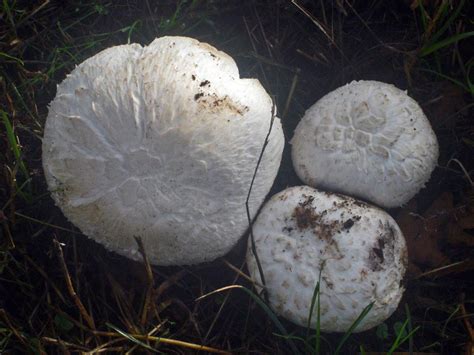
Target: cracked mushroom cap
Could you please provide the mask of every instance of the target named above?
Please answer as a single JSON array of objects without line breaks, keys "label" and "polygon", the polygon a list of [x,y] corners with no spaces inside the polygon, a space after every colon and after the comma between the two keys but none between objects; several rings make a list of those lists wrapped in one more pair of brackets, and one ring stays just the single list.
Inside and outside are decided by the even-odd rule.
[{"label": "cracked mushroom cap", "polygon": [[[405,289],[401,285],[407,262],[407,251],[404,238],[395,221],[384,211],[347,196],[319,191],[305,185],[287,189],[275,195],[266,203],[253,226],[256,250],[262,268],[271,308],[278,314],[299,325],[306,327],[313,293],[321,270],[320,298],[321,330],[327,332],[346,332],[367,305],[374,301],[373,307],[357,328],[356,332],[364,331],[381,323],[395,311]],[[247,263],[251,278],[261,285],[263,285],[249,237],[247,256]],[[316,327],[317,312],[315,308],[311,326]]]},{"label": "cracked mushroom cap", "polygon": [[311,186],[356,196],[373,202],[383,207],[389,208],[403,205],[421,189],[429,179],[438,159],[438,143],[430,124],[419,105],[403,91],[390,84],[374,81],[355,81],[339,88],[325,96],[308,109],[295,131],[292,141],[292,158],[295,169],[302,181]]},{"label": "cracked mushroom cap", "polygon": [[[50,105],[43,141],[43,166],[47,182],[53,198],[68,219],[85,234],[113,251],[134,259],[139,258],[134,237],[140,237],[151,262],[158,265],[193,264],[212,260],[227,253],[244,233],[248,226],[245,208],[245,201],[256,164],[272,119],[272,101],[257,79],[239,79],[238,68],[231,57],[207,44],[186,37],[162,37],[143,47],[137,44],[116,46],[105,50],[79,64],[57,88],[57,95]],[[254,215],[270,189],[279,168],[284,142],[280,121],[275,118],[268,144],[260,166],[250,202],[250,212]]]}]

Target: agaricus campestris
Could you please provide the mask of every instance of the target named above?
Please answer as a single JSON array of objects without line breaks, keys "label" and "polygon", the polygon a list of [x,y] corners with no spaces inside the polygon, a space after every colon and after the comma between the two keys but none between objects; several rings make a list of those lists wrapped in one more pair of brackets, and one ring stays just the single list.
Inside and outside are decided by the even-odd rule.
[{"label": "agaricus campestris", "polygon": [[293,164],[298,175],[306,184],[326,190],[340,192],[365,199],[387,208],[403,205],[419,191],[429,179],[438,159],[438,145],[436,137],[427,119],[419,105],[403,91],[392,85],[374,81],[354,81],[326,95],[311,107],[297,126],[291,143]]},{"label": "agaricus campestris", "polygon": [[[245,202],[254,170],[272,119],[272,100],[256,79],[240,79],[237,65],[231,57],[207,44],[186,37],[162,37],[143,47],[137,44],[116,46],[105,50],[81,63],[58,87],[56,96],[50,106],[43,141],[43,167],[52,196],[67,218],[85,234],[114,251],[134,259],[138,258],[137,247],[134,237],[140,237],[151,262],[158,265],[193,264],[212,260],[227,253],[248,228],[245,207]],[[276,117],[254,186],[250,201],[250,212],[254,215],[270,189],[279,168],[284,141],[280,120]]]},{"label": "agaricus campestris", "polygon": [[[266,203],[253,226],[256,252],[262,269],[270,305],[278,314],[302,326],[307,326],[312,298],[320,275],[320,330],[327,332],[346,332],[367,305],[373,302],[373,307],[358,326],[356,332],[364,331],[382,322],[394,312],[405,290],[401,284],[407,264],[407,251],[404,238],[395,221],[384,211],[347,196],[322,192],[307,186],[300,186],[287,189],[275,195]],[[252,248],[252,241],[249,237],[247,256],[247,264],[251,276],[259,285],[263,284]],[[315,327],[317,319],[315,307],[310,326]]]}]

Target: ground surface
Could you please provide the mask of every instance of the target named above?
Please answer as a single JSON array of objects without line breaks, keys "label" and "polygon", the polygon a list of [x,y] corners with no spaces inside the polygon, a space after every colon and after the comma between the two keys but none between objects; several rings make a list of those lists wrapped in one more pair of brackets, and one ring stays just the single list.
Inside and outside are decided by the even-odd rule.
[{"label": "ground surface", "polygon": [[[205,41],[230,54],[238,63],[242,77],[257,77],[275,100],[288,139],[305,110],[324,94],[354,79],[378,80],[394,84],[418,101],[430,120],[440,143],[440,160],[427,187],[404,208],[388,211],[398,220],[409,244],[410,266],[406,281],[407,290],[397,312],[381,327],[349,337],[342,353],[389,351],[401,325],[409,317],[406,332],[418,329],[398,350],[453,354],[463,352],[472,345],[474,334],[470,326],[473,304],[474,173],[473,77],[472,5],[467,1],[305,1],[254,1],[64,1],[4,1],[0,8],[0,223],[0,353],[34,352],[41,353],[128,351],[175,353],[194,353],[200,344],[235,353],[294,353],[293,343],[303,354],[311,351],[301,340],[284,338],[267,313],[247,293],[237,289],[220,292],[197,302],[197,298],[221,287],[238,284],[251,288],[251,284],[235,269],[243,269],[244,241],[228,255],[209,264],[193,267],[149,268],[105,251],[68,223],[49,197],[41,168],[41,137],[49,102],[54,98],[56,85],[80,62],[108,46],[135,42],[146,44],[161,35],[186,35]],[[300,183],[293,170],[287,146],[273,193]],[[343,335],[323,335],[322,352],[334,352]],[[288,334],[305,339],[306,330],[281,320]]]}]

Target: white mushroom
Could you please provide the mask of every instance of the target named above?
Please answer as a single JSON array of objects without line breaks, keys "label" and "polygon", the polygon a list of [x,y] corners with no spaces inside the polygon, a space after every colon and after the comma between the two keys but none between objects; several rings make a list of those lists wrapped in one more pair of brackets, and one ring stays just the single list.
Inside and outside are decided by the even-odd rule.
[{"label": "white mushroom", "polygon": [[[272,111],[272,100],[256,79],[239,79],[238,68],[231,57],[207,44],[185,37],[162,37],[143,47],[137,44],[117,46],[105,50],[81,63],[58,87],[56,98],[51,103],[43,140],[43,167],[52,196],[67,218],[86,234],[111,250],[134,259],[139,258],[134,237],[141,237],[150,261],[162,265],[199,263],[212,260],[227,253],[244,233],[248,226],[245,208],[246,197],[262,146],[270,126]],[[271,187],[279,167],[284,141],[280,120],[276,118],[252,193],[249,210],[254,215]]]},{"label": "white mushroom", "polygon": [[[406,269],[407,251],[404,238],[395,221],[384,211],[349,197],[332,193],[321,192],[305,185],[287,189],[275,195],[266,203],[253,226],[253,231],[257,255],[262,268],[270,305],[278,314],[302,326],[307,326],[312,297],[321,271],[320,300],[321,330],[327,332],[346,332],[367,305],[373,302],[373,307],[357,328],[356,332],[364,331],[382,322],[394,312],[405,290],[401,284]],[[257,263],[252,250],[252,243],[249,237],[247,256],[247,264],[252,279],[262,285]],[[311,326],[316,327],[316,307],[313,312]]]},{"label": "white mushroom", "polygon": [[387,208],[403,205],[419,191],[429,179],[438,159],[438,145],[436,137],[426,117],[417,103],[404,92],[392,85],[374,81],[354,81],[326,95],[311,107],[298,125],[291,143],[293,164],[298,175],[306,184],[323,189],[344,193],[365,199]]}]

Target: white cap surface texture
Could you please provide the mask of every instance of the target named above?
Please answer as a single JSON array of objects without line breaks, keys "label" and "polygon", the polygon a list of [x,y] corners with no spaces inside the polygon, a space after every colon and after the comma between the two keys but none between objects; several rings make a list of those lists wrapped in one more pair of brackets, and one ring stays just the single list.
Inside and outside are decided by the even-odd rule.
[{"label": "white cap surface texture", "polygon": [[[321,271],[320,288],[320,311],[321,317],[320,330],[327,332],[346,332],[367,305],[373,302],[373,307],[357,328],[356,332],[364,331],[381,323],[395,311],[404,291],[402,284],[407,262],[407,251],[404,238],[395,221],[384,211],[344,195],[322,192],[307,186],[300,186],[287,189],[275,195],[266,203],[253,226],[256,251],[262,268],[271,307],[276,313],[301,326],[307,327],[312,297]],[[255,256],[252,251],[252,242],[248,240],[247,263],[250,275],[258,284],[262,283]],[[315,306],[310,326],[315,328],[317,319]]]},{"label": "white cap surface texture", "polygon": [[295,170],[302,181],[311,186],[359,197],[386,208],[398,207],[404,204],[422,188],[429,179],[438,159],[438,143],[430,124],[419,105],[403,91],[390,84],[373,81],[354,81],[329,93],[308,109],[295,131],[292,141],[292,157]]},{"label": "white cap surface texture", "polygon": [[[193,264],[212,260],[229,252],[248,227],[244,202],[272,117],[272,100],[256,79],[239,79],[238,68],[231,57],[207,44],[186,37],[162,37],[143,47],[137,44],[116,46],[105,50],[81,63],[58,87],[56,96],[50,106],[43,141],[43,167],[52,197],[68,219],[85,234],[114,251],[133,259],[139,259],[135,237],[141,237],[151,263],[160,265]],[[250,212],[254,215],[270,189],[279,168],[284,141],[280,120],[276,118],[252,193]]]}]

